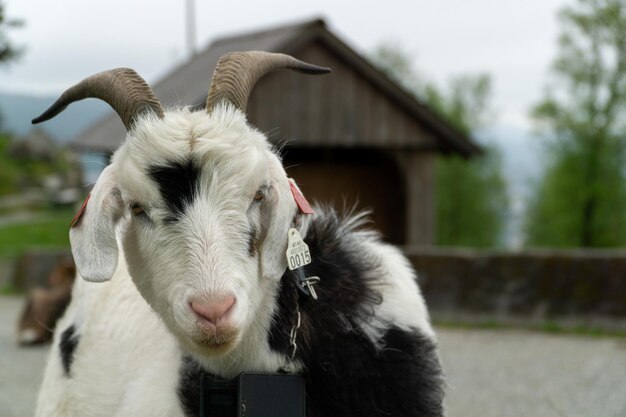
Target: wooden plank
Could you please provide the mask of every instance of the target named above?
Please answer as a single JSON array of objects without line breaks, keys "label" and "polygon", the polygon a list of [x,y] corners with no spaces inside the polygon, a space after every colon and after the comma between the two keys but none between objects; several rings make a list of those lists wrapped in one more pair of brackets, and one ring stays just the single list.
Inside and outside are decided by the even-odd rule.
[{"label": "wooden plank", "polygon": [[313,41],[295,55],[300,59],[317,64],[332,67],[333,73],[322,76],[311,76],[285,71],[270,74],[260,80],[252,95],[249,105],[249,117],[262,131],[271,133],[271,137],[279,142],[286,138],[297,142],[296,146],[326,146],[391,148],[396,149],[421,147],[425,145],[432,147],[432,137],[418,121],[381,91],[321,44]]},{"label": "wooden plank", "polygon": [[410,151],[398,154],[398,159],[403,167],[406,184],[406,204],[407,245],[429,245],[433,243],[434,239],[435,217],[434,201],[435,195],[434,171],[435,153],[429,152]]},{"label": "wooden plank", "polygon": [[374,144],[375,129],[374,104],[373,91],[367,82],[361,79],[362,90],[360,92],[362,96],[361,118],[363,125],[361,138],[365,146]]}]

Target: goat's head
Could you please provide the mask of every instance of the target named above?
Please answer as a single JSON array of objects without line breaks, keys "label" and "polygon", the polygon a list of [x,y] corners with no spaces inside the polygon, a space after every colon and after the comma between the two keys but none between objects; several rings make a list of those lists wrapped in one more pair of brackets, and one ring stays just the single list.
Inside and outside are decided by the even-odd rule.
[{"label": "goat's head", "polygon": [[147,84],[133,70],[119,69],[97,74],[69,89],[34,123],[53,117],[74,101],[89,97],[104,99],[117,111],[128,131],[127,137],[95,184],[85,211],[70,230],[72,250],[81,276],[90,281],[107,281],[113,276],[118,264],[118,238],[121,243],[130,274],[140,292],[187,349],[202,354],[219,354],[231,350],[255,321],[270,315],[271,298],[286,267],[285,255],[288,229],[296,224],[305,228],[306,221],[299,221],[298,209],[291,194],[290,184],[279,158],[263,135],[248,124],[244,113],[248,96],[256,81],[272,69],[287,68],[310,73],[321,73],[329,70],[308,64],[285,55],[260,52],[229,53],[220,59],[212,81],[205,111],[175,110],[165,112]]}]

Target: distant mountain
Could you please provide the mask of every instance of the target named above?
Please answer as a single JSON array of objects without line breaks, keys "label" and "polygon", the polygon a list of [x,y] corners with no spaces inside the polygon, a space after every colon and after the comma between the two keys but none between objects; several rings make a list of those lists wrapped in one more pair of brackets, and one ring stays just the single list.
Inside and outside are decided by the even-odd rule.
[{"label": "distant mountain", "polygon": [[[0,129],[21,136],[26,135],[32,127],[30,120],[41,113],[56,100],[58,96],[42,97],[16,94],[0,93]],[[48,122],[41,124],[40,127],[60,143],[66,143],[107,113],[109,109],[106,104],[97,100],[86,100],[79,105],[71,105],[60,115]]]},{"label": "distant mountain", "polygon": [[501,151],[503,174],[508,186],[508,193],[510,201],[510,209],[505,232],[505,246],[511,248],[521,248],[524,239],[523,232],[524,217],[533,191],[532,183],[540,179],[546,162],[542,151],[542,138],[528,130],[509,126],[494,126],[477,134],[478,140],[482,143],[494,144]]},{"label": "distant mountain", "polygon": [[530,183],[541,175],[545,161],[541,145],[543,141],[542,137],[528,130],[520,128],[507,126],[494,126],[478,133],[479,142],[494,144],[502,153],[504,173],[508,181],[516,186],[516,191],[522,193],[526,193],[531,185]]}]

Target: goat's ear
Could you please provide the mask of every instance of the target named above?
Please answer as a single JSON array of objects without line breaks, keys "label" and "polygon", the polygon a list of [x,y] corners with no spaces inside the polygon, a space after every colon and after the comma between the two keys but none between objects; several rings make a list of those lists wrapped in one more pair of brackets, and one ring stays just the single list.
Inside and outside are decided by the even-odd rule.
[{"label": "goat's ear", "polygon": [[83,207],[84,212],[79,213],[70,230],[70,238],[72,253],[79,273],[86,280],[92,282],[103,282],[111,279],[118,263],[118,248],[115,233],[116,225],[123,213],[123,204],[121,196],[113,170],[109,165],[101,174],[92,191],[88,203]]},{"label": "goat's ear", "polygon": [[263,278],[279,280],[287,267],[286,252],[288,237],[288,232],[293,220],[295,209],[295,204],[291,198],[289,184],[285,175],[283,178],[273,182],[272,189],[272,194],[267,205],[262,208],[262,214],[264,226],[267,230],[260,246],[260,255],[261,269]]},{"label": "goat's ear", "polygon": [[[304,237],[308,224],[308,219],[302,214],[292,190],[294,186],[301,195],[293,179],[288,180],[282,170],[283,177],[273,185],[273,192],[271,208],[269,210],[268,220],[269,226],[264,240],[261,246],[261,257],[263,276],[273,279],[280,279],[287,268],[287,263],[286,254],[288,239],[288,233],[291,227],[296,227]],[[301,198],[305,202],[304,197]]]}]

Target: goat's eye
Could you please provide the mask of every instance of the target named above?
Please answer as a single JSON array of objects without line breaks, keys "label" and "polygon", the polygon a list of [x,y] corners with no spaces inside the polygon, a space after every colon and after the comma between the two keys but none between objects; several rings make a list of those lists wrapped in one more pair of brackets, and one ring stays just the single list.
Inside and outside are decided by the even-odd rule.
[{"label": "goat's eye", "polygon": [[141,215],[145,213],[144,208],[140,205],[136,203],[135,203],[131,205],[130,208],[131,213],[135,216],[137,216]]},{"label": "goat's eye", "polygon": [[254,202],[260,202],[264,199],[264,195],[262,191],[260,190],[258,190],[253,198]]}]

